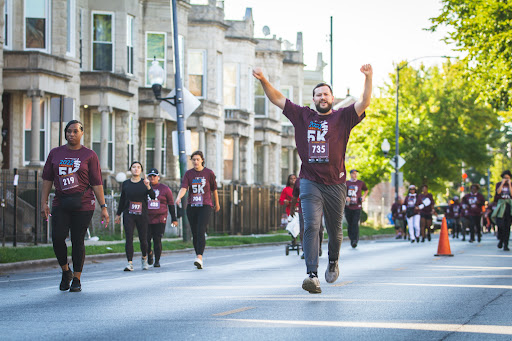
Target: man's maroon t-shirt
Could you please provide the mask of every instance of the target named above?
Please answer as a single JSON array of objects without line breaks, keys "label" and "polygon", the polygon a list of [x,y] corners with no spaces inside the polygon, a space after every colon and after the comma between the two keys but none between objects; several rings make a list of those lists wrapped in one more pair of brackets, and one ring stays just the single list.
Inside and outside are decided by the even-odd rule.
[{"label": "man's maroon t-shirt", "polygon": [[458,203],[454,203],[449,205],[446,211],[446,213],[445,215],[447,219],[458,219],[460,218],[462,209],[460,204]]},{"label": "man's maroon t-shirt", "polygon": [[348,209],[355,210],[362,209],[362,192],[368,190],[366,185],[363,181],[359,180],[353,181],[349,178],[346,182],[347,190],[346,204]]},{"label": "man's maroon t-shirt", "polygon": [[187,204],[193,206],[191,207],[213,206],[212,196],[212,192],[217,189],[216,178],[212,170],[205,168],[201,171],[197,171],[192,168],[186,172],[182,181],[181,188],[187,188],[189,192]]},{"label": "man's maroon t-shirt", "polygon": [[346,175],[345,165],[344,161],[347,144],[349,139],[350,132],[365,116],[365,112],[360,116],[357,115],[354,105],[338,110],[333,110],[331,114],[327,115],[321,115],[311,108],[298,106],[287,99],[283,113],[288,118],[295,128],[295,139],[298,153],[302,162],[301,169],[299,177],[307,179],[321,184],[330,185],[345,183]]},{"label": "man's maroon t-shirt", "polygon": [[[418,194],[419,199],[424,206],[420,211],[421,214],[431,215],[434,207],[435,206],[435,202],[431,193],[426,193],[428,194],[419,193],[421,194]],[[426,202],[428,202],[424,200],[427,199],[430,201],[429,205],[425,205]]]},{"label": "man's maroon t-shirt", "polygon": [[507,184],[503,185],[502,190],[500,194],[497,193],[497,191],[502,182],[500,182],[496,184],[494,200],[494,202],[496,202],[500,199],[511,199],[512,197],[511,188],[509,184]]},{"label": "man's maroon t-shirt", "polygon": [[159,183],[156,185],[152,186],[155,193],[155,199],[153,200],[148,197],[148,211],[149,224],[153,224],[166,223],[168,214],[168,205],[174,205],[174,201],[172,192],[170,188],[164,184]]},{"label": "man's maroon t-shirt", "polygon": [[42,178],[47,181],[53,181],[56,191],[56,195],[52,203],[55,207],[59,206],[59,195],[63,195],[79,193],[86,191],[82,197],[82,208],[78,211],[89,211],[95,209],[95,200],[93,190],[89,186],[95,186],[102,185],[102,178],[99,160],[95,152],[83,146],[77,150],[70,150],[66,144],[51,150],[46,161],[43,171]]},{"label": "man's maroon t-shirt", "polygon": [[478,192],[478,193],[475,194],[471,193],[466,194],[463,199],[462,202],[467,205],[468,209],[468,215],[471,216],[481,216],[483,212],[482,211],[482,207],[485,203],[485,199],[482,194]]}]

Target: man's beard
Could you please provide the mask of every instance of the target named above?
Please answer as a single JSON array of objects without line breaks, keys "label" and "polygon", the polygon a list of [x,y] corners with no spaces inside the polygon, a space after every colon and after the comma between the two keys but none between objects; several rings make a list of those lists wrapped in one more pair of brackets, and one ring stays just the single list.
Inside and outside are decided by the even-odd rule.
[{"label": "man's beard", "polygon": [[329,104],[327,103],[328,106],[325,108],[323,108],[319,105],[321,105],[321,101],[318,105],[315,103],[316,110],[320,113],[324,114],[328,112],[332,109],[332,104]]}]

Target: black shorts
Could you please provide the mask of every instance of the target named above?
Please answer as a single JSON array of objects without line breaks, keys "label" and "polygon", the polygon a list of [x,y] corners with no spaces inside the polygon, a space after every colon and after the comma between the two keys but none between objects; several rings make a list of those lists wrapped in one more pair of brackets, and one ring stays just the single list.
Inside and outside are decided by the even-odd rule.
[{"label": "black shorts", "polygon": [[423,218],[427,220],[432,220],[432,214],[427,214],[421,213],[421,218]]}]

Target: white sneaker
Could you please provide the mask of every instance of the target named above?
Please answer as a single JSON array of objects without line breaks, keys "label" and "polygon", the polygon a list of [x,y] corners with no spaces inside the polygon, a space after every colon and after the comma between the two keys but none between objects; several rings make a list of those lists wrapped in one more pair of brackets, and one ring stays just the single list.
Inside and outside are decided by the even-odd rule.
[{"label": "white sneaker", "polygon": [[141,258],[142,270],[148,270],[149,268],[149,266],[147,258],[148,257],[144,258],[145,257]]},{"label": "white sneaker", "polygon": [[133,265],[130,261],[124,269],[124,271],[134,271]]},{"label": "white sneaker", "polygon": [[194,262],[194,264],[197,268],[198,269],[203,269],[203,263],[202,259],[196,258]]}]

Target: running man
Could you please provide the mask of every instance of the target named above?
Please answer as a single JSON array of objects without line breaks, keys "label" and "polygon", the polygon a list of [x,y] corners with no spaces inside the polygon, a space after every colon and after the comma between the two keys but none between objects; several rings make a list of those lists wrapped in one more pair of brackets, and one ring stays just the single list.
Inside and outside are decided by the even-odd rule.
[{"label": "running man", "polygon": [[350,172],[350,179],[346,181],[347,189],[347,197],[346,202],[345,215],[348,225],[348,234],[352,248],[356,248],[359,240],[359,225],[362,208],[362,202],[364,202],[368,194],[368,189],[365,182],[357,179],[358,171],[353,168]]},{"label": "running man", "polygon": [[468,214],[469,221],[470,225],[470,238],[469,242],[472,243],[475,241],[475,232],[479,243],[481,240],[481,225],[482,207],[485,203],[485,199],[479,191],[480,185],[475,183],[471,185],[471,192],[465,195],[462,200],[463,204],[465,204],[469,207]]},{"label": "running man", "polygon": [[371,100],[373,71],[371,65],[365,63],[360,70],[365,76],[364,92],[361,99],[348,107],[333,111],[332,107],[334,98],[331,87],[325,83],[318,84],[313,90],[313,100],[317,111],[307,107],[302,107],[291,102],[266,79],[261,69],[257,68],[253,70],[254,77],[259,80],[267,97],[272,103],[280,108],[293,125],[295,129],[295,139],[298,152],[302,162],[299,176],[301,180],[300,184],[301,202],[304,220],[304,240],[303,244],[308,277],[303,281],[302,288],[311,293],[321,293],[320,283],[318,278],[319,248],[318,233],[321,225],[323,212],[329,240],[328,244],[329,264],[325,273],[325,278],[328,283],[332,283],[336,281],[339,275],[338,259],[342,240],[342,220],[346,197],[346,173],[344,161],[347,146],[351,130],[365,117],[365,111]]}]

